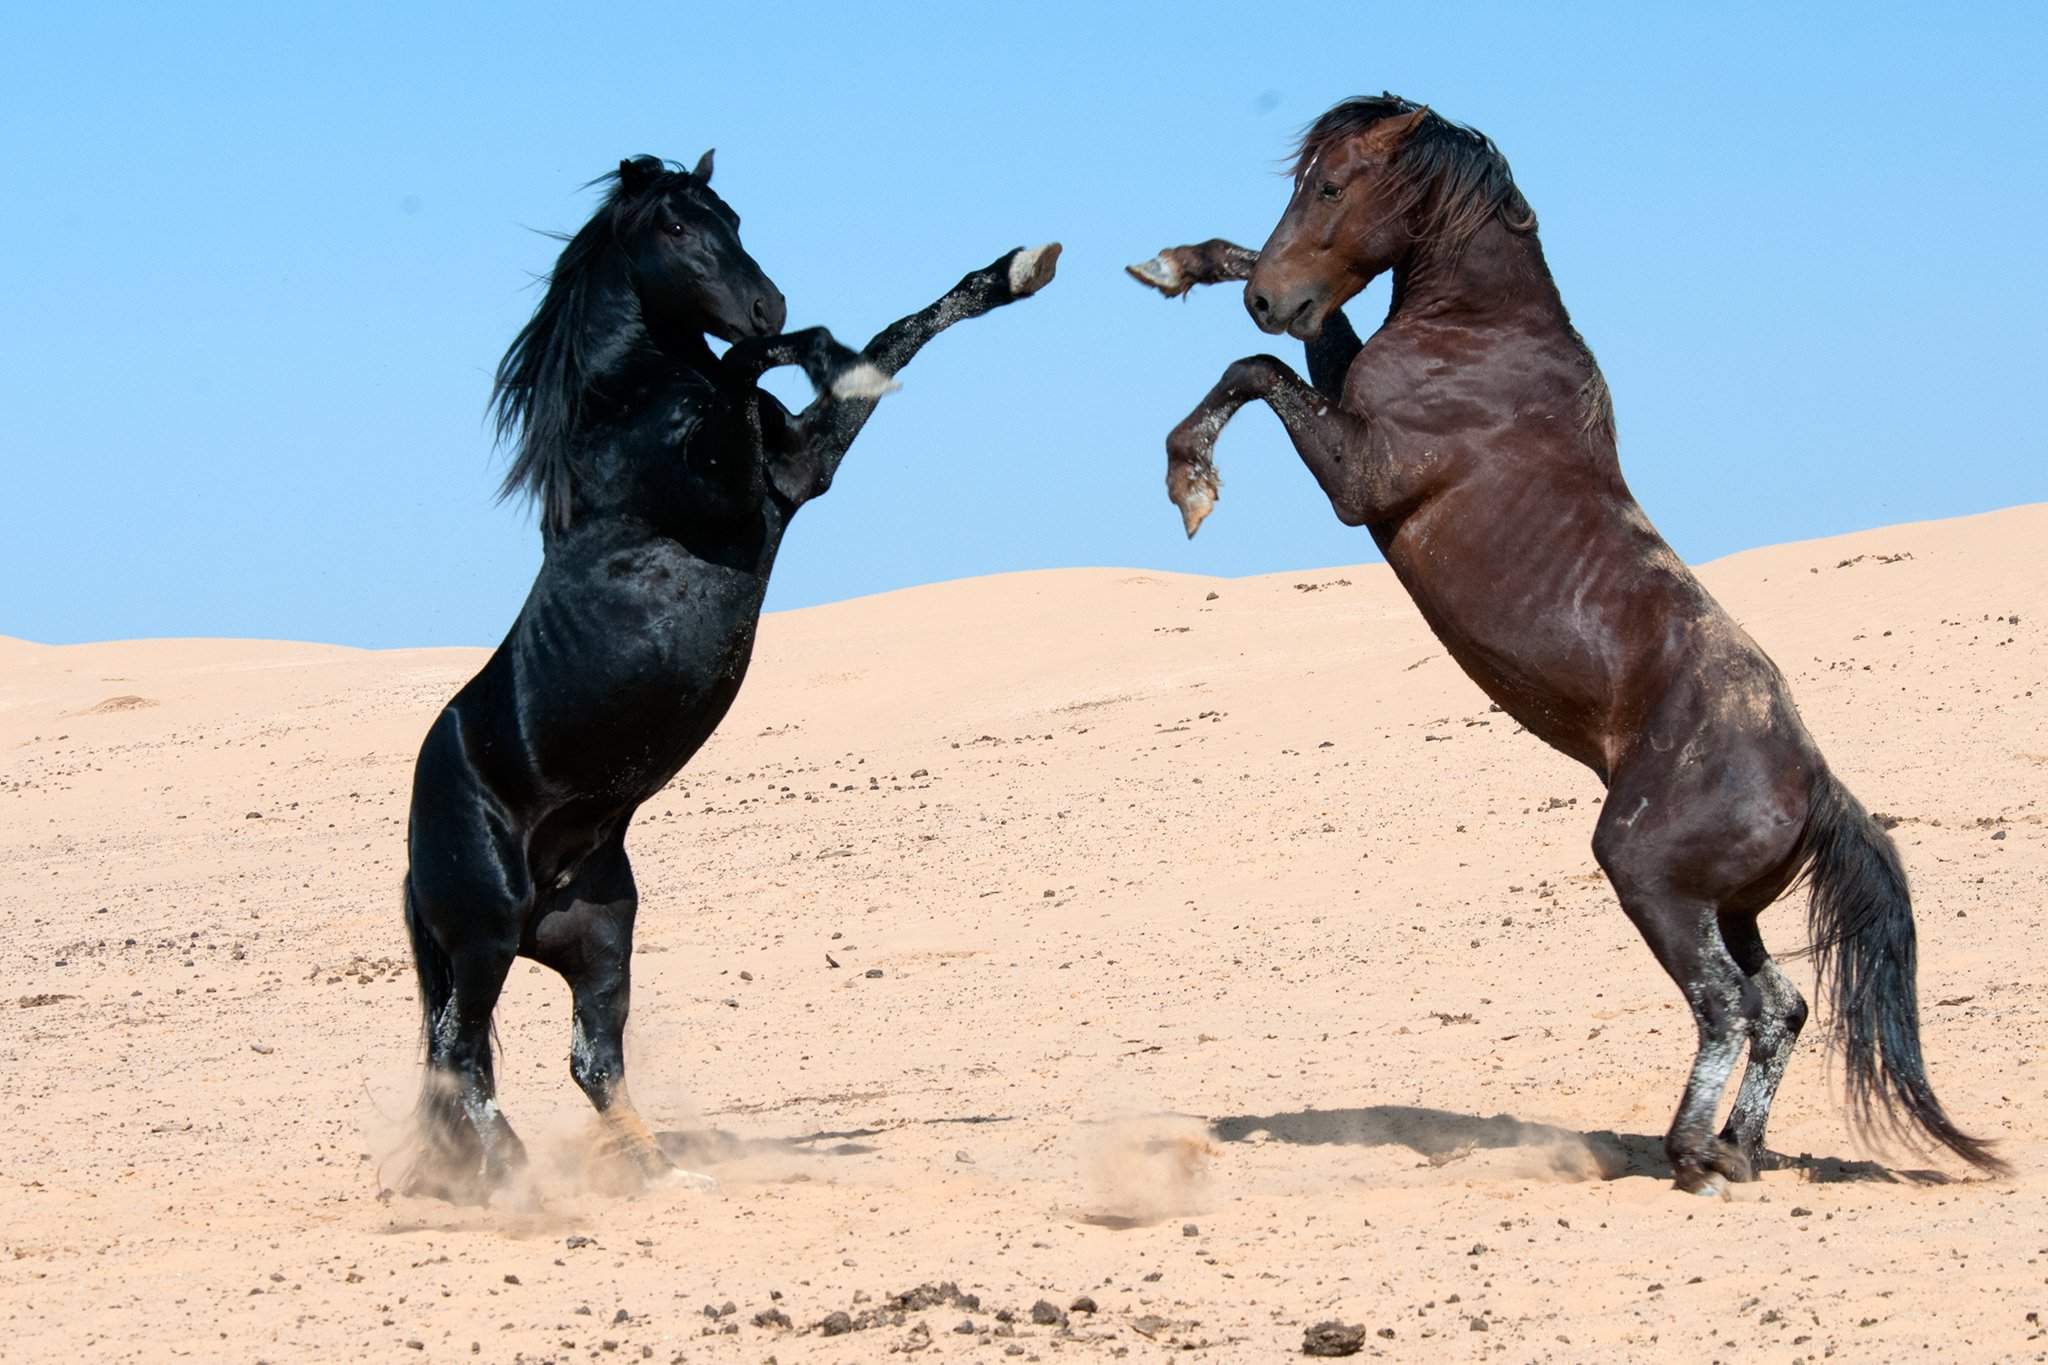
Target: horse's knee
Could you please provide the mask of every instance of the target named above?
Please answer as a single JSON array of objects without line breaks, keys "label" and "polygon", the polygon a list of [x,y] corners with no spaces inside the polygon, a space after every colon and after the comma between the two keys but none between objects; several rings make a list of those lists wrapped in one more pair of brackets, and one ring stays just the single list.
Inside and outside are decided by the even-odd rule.
[{"label": "horse's knee", "polygon": [[1797,987],[1776,963],[1772,961],[1758,977],[1765,994],[1764,1008],[1771,1012],[1773,1022],[1790,1037],[1797,1037],[1810,1015],[1807,1002]]},{"label": "horse's knee", "polygon": [[1261,393],[1281,374],[1289,369],[1280,358],[1267,352],[1237,359],[1225,371],[1224,382],[1235,388]]}]

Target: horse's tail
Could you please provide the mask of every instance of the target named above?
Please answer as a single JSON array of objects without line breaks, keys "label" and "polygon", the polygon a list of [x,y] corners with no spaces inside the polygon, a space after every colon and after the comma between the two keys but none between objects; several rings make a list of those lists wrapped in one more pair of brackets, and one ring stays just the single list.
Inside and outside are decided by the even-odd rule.
[{"label": "horse's tail", "polygon": [[420,918],[409,874],[403,885],[403,913],[415,968],[421,1016],[421,1041],[425,1046],[436,1014],[452,997],[454,986],[453,962]]},{"label": "horse's tail", "polygon": [[1831,1001],[1833,1040],[1844,1054],[1847,1098],[1853,1123],[1860,1129],[1884,1129],[1897,1134],[1913,1128],[1976,1167],[1995,1174],[2010,1169],[1993,1153],[1991,1143],[1960,1131],[1941,1107],[1926,1077],[1921,1050],[1916,985],[1916,937],[1907,878],[1892,840],[1833,774],[1823,769],[1813,792],[1805,838],[1809,895],[1808,920],[1819,994]]}]

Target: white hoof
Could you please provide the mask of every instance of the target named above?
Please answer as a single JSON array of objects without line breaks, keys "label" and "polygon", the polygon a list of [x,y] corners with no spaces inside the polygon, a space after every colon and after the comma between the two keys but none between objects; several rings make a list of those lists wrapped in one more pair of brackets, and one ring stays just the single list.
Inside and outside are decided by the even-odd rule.
[{"label": "white hoof", "polygon": [[863,399],[876,399],[901,387],[893,378],[872,363],[861,362],[842,372],[831,384],[832,397],[842,400]]},{"label": "white hoof", "polygon": [[720,1189],[719,1182],[711,1175],[674,1168],[650,1183],[660,1186],[684,1189],[714,1194]]},{"label": "white hoof", "polygon": [[1036,248],[1020,249],[1011,259],[1008,270],[1008,285],[1013,295],[1021,298],[1035,293],[1053,278],[1062,247],[1060,243],[1050,243]]},{"label": "white hoof", "polygon": [[1179,270],[1162,255],[1157,255],[1147,261],[1126,267],[1127,273],[1143,283],[1169,295],[1173,295],[1181,291],[1183,286]]},{"label": "white hoof", "polygon": [[1729,1181],[1718,1171],[1707,1173],[1696,1188],[1684,1192],[1700,1198],[1725,1201],[1731,1199]]}]

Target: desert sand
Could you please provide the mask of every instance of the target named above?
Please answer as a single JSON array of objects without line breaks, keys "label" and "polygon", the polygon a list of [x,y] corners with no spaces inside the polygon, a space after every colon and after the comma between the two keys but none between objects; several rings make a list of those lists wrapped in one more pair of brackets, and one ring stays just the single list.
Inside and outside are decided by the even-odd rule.
[{"label": "desert sand", "polygon": [[[1102,569],[990,577],[770,616],[739,705],[689,770],[644,810],[629,843],[642,887],[630,1085],[663,1140],[722,1189],[613,1194],[567,1065],[567,988],[521,962],[500,1011],[502,1103],[536,1156],[528,1198],[478,1210],[394,1195],[382,1187],[417,1084],[417,1015],[398,905],[411,760],[426,724],[483,653],[196,639],[51,647],[0,639],[0,839],[7,935],[0,995],[0,1359],[868,1361],[907,1351],[981,1359],[1282,1358],[1325,1318],[1364,1326],[1364,1356],[1393,1360],[2040,1360],[2048,1349],[2048,973],[2048,629],[2048,504],[1739,554],[1701,573],[1791,677],[1806,722],[1852,790],[1891,821],[1916,884],[1926,1053],[1943,1102],[2016,1164],[2006,1181],[1854,1135],[1813,1027],[1793,1063],[1770,1133],[1783,1167],[1715,1202],[1672,1192],[1659,1143],[1694,1044],[1688,1014],[1612,900],[1588,852],[1599,783],[1488,709],[1380,565],[1233,581]],[[1802,942],[1801,908],[1783,904],[1764,923],[1780,953]]]}]

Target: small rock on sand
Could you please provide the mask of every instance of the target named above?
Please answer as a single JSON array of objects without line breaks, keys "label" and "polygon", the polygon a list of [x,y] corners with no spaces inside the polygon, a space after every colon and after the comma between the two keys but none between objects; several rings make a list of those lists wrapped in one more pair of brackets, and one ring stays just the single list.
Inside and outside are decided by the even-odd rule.
[{"label": "small rock on sand", "polygon": [[1314,1324],[1305,1331],[1303,1353],[1311,1356],[1330,1357],[1347,1356],[1357,1353],[1364,1344],[1366,1332],[1362,1325],[1347,1324],[1334,1320]]}]

